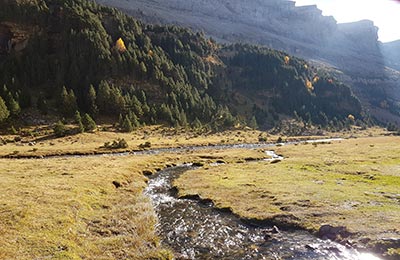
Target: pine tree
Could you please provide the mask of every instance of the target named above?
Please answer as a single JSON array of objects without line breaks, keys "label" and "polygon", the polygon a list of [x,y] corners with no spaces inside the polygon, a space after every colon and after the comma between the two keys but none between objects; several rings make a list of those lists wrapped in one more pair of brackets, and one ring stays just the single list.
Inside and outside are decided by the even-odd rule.
[{"label": "pine tree", "polygon": [[73,116],[78,107],[77,106],[77,102],[76,97],[73,90],[72,89],[68,91],[67,90],[65,86],[62,89],[60,97],[60,103],[61,111],[63,115],[68,117]]},{"label": "pine tree", "polygon": [[200,129],[202,126],[202,125],[199,119],[196,117],[192,124],[192,128],[196,129]]},{"label": "pine tree", "polygon": [[1,97],[0,95],[0,123],[7,119],[9,117],[10,113],[4,101]]},{"label": "pine tree", "polygon": [[82,121],[85,131],[90,132],[96,130],[97,126],[94,120],[91,118],[89,114],[85,113],[82,119]]},{"label": "pine tree", "polygon": [[254,115],[250,120],[248,124],[249,127],[253,129],[258,129],[258,125],[255,117]]},{"label": "pine tree", "polygon": [[21,111],[21,109],[19,103],[12,97],[11,96],[8,106],[8,108],[10,112],[10,115],[13,117],[17,117]]},{"label": "pine tree", "polygon": [[129,118],[132,124],[132,125],[134,128],[135,129],[140,126],[139,120],[135,113],[134,112],[130,112],[129,114]]},{"label": "pine tree", "polygon": [[133,127],[131,122],[128,116],[125,116],[125,117],[122,124],[121,130],[124,132],[131,132],[133,131]]},{"label": "pine tree", "polygon": [[119,114],[118,124],[119,128],[122,128],[123,120],[124,119],[122,115],[123,114]]},{"label": "pine tree", "polygon": [[53,128],[54,134],[58,137],[62,137],[66,135],[66,130],[67,132],[65,125],[61,122],[63,121],[58,121]]},{"label": "pine tree", "polygon": [[110,112],[108,110],[110,98],[110,94],[111,90],[109,84],[105,81],[101,81],[99,85],[96,102],[97,100],[97,105],[100,111],[104,113]]},{"label": "pine tree", "polygon": [[82,122],[82,118],[79,111],[76,111],[75,114],[75,122],[78,126],[78,131],[79,133],[83,133],[85,130],[84,126]]},{"label": "pine tree", "polygon": [[87,96],[87,101],[88,111],[91,116],[95,118],[98,113],[98,107],[96,103],[96,93],[95,89],[93,85],[90,85]]},{"label": "pine tree", "polygon": [[139,68],[140,66],[140,71],[142,79],[144,79],[146,77],[147,73],[147,69],[145,64],[143,63],[145,62],[140,62]]},{"label": "pine tree", "polygon": [[48,112],[48,105],[46,99],[41,95],[40,95],[37,101],[37,105],[36,105],[40,112],[44,113],[42,114],[47,114]]}]

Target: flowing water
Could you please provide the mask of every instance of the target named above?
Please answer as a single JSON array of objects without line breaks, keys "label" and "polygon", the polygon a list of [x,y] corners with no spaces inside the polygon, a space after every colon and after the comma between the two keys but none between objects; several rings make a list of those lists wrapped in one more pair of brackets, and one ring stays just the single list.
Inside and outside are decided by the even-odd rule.
[{"label": "flowing water", "polygon": [[163,245],[168,247],[176,253],[177,259],[294,259],[298,260],[305,259],[356,259],[360,260],[375,259],[372,255],[358,253],[356,250],[347,248],[331,241],[319,239],[305,231],[281,231],[274,227],[257,227],[246,224],[232,214],[214,208],[212,204],[188,199],[177,199],[172,184],[173,180],[186,171],[193,168],[189,165],[183,165],[162,171],[151,177],[146,193],[151,199],[158,217],[157,229],[162,240]]}]

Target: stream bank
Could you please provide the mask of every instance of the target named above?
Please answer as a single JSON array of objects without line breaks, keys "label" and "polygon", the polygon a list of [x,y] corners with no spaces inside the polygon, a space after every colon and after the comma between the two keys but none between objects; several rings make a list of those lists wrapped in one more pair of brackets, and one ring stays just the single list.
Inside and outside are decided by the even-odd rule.
[{"label": "stream bank", "polygon": [[198,201],[186,198],[178,199],[171,183],[183,173],[192,169],[192,165],[183,165],[163,170],[151,177],[145,192],[151,199],[158,217],[157,229],[164,245],[175,252],[177,259],[305,259],[334,259],[353,260],[372,259],[372,255],[363,254],[354,249],[346,247],[332,241],[319,239],[306,231],[298,230],[280,230],[279,227],[262,225],[258,226],[242,220],[228,211],[216,209],[210,201]]}]

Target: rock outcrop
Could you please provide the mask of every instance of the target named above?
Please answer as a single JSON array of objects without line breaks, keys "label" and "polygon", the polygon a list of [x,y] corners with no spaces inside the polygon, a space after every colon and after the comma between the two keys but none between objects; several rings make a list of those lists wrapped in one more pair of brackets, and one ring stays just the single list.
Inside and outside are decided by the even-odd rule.
[{"label": "rock outcrop", "polygon": [[[393,119],[400,110],[395,105],[400,99],[394,98],[387,93],[398,92],[400,87],[399,64],[397,56],[392,54],[400,44],[381,44],[378,40],[378,29],[371,21],[365,20],[352,23],[338,24],[332,16],[323,16],[321,11],[314,5],[297,7],[293,1],[281,0],[251,0],[247,1],[235,0],[151,0],[97,0],[97,2],[119,8],[147,22],[180,25],[203,31],[212,37],[222,42],[245,42],[263,45],[311,60],[315,60],[319,65],[331,67],[343,81],[352,85],[354,91],[364,103],[365,107],[382,120],[397,121]],[[379,104],[391,97],[393,100],[388,102],[391,107],[384,112],[375,113],[375,109],[381,109]],[[387,111],[395,112],[390,116]],[[376,90],[376,84],[379,80],[379,85]],[[388,61],[387,56],[393,57]]]}]

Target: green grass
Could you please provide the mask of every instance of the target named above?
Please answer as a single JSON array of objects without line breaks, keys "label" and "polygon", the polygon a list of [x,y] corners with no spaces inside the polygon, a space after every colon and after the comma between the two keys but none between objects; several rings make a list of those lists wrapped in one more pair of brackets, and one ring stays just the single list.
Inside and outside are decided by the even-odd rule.
[{"label": "green grass", "polygon": [[[19,159],[0,159],[0,259],[170,259],[172,255],[160,245],[154,226],[156,220],[150,200],[142,194],[147,180],[142,174],[143,170],[155,171],[163,168],[168,164],[191,162],[200,162],[206,164],[202,169],[188,172],[176,184],[181,188],[181,194],[199,194],[203,197],[215,200],[218,206],[232,208],[235,213],[251,218],[266,219],[284,215],[295,215],[301,220],[297,224],[314,230],[322,223],[344,223],[354,230],[360,226],[349,224],[333,214],[338,211],[337,207],[350,194],[349,202],[362,202],[367,197],[381,206],[357,204],[357,208],[339,212],[341,217],[361,208],[370,215],[381,214],[380,218],[367,216],[364,225],[376,230],[378,236],[385,226],[378,220],[383,219],[390,225],[399,220],[398,207],[388,195],[398,193],[399,174],[398,138],[351,139],[340,144],[284,146],[275,149],[287,158],[281,163],[272,165],[265,162],[245,162],[246,157],[258,160],[265,158],[265,153],[259,149],[253,150],[241,149],[215,150],[158,155],[117,157],[52,158],[39,160]],[[103,131],[92,134],[84,134],[54,139],[44,139],[32,147],[26,144],[9,143],[0,147],[0,157],[14,153],[18,155],[55,155],[62,154],[104,152],[101,148],[104,142],[124,138],[129,143],[129,149],[137,149],[141,143],[150,142],[152,148],[226,143],[257,142],[260,132],[237,130],[209,135],[154,127],[147,127],[130,134]],[[227,162],[225,166],[213,167],[208,164],[220,160]],[[345,178],[344,185],[336,185],[335,180]],[[22,137],[23,141],[32,141],[32,137]],[[274,141],[279,136],[269,136],[268,140]],[[115,181],[122,185],[118,189],[113,185]],[[364,197],[360,189],[369,189]],[[380,185],[378,190],[370,189],[376,184]],[[15,136],[1,136],[7,140]],[[309,215],[318,211],[318,216]],[[33,138],[47,137],[39,135]],[[322,179],[324,184],[317,184]]]},{"label": "green grass", "polygon": [[275,147],[276,152],[283,155],[286,159],[282,162],[277,164],[270,164],[266,162],[255,162],[244,164],[228,164],[213,168],[190,171],[181,176],[175,183],[181,196],[198,194],[203,198],[210,198],[215,202],[217,207],[231,208],[233,212],[245,218],[275,221],[283,219],[291,224],[316,232],[322,224],[329,224],[335,226],[346,226],[349,231],[355,234],[352,239],[371,238],[370,246],[385,237],[395,237],[400,238],[400,229],[398,225],[400,221],[400,168],[399,164],[400,156],[400,138],[394,137],[353,139],[321,145],[303,145]]}]

